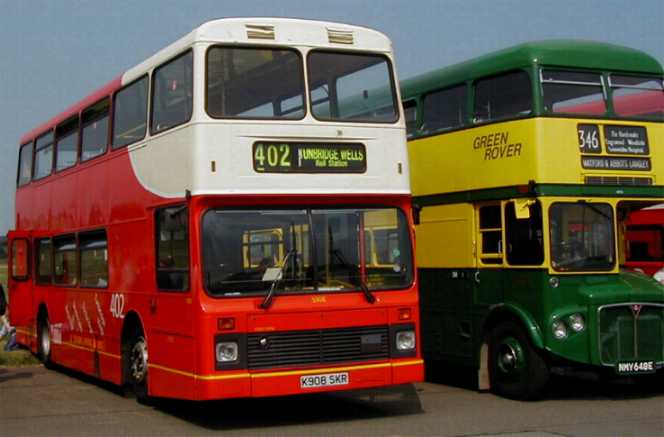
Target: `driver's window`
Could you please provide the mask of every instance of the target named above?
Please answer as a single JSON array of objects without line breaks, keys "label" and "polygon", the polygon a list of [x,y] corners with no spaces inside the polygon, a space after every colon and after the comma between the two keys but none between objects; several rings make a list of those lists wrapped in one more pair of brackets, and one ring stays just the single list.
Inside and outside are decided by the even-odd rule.
[{"label": "driver's window", "polygon": [[[517,205],[513,202],[507,203],[505,207],[506,249],[506,254],[507,262],[511,265],[541,265],[544,261],[544,253],[542,223],[541,204],[537,201],[533,201],[529,204]],[[523,208],[529,208],[528,217],[518,218],[516,212],[515,208]]]},{"label": "driver's window", "polygon": [[158,210],[155,215],[157,246],[157,287],[162,290],[184,291],[189,289],[189,245],[188,222],[188,208],[183,205]]}]

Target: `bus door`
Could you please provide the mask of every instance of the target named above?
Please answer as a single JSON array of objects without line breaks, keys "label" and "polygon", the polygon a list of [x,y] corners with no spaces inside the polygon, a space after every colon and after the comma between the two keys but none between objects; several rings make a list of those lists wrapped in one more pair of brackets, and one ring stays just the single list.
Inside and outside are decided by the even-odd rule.
[{"label": "bus door", "polygon": [[539,291],[542,286],[542,277],[546,272],[544,265],[544,244],[542,210],[540,202],[533,199],[518,199],[504,203],[504,209],[505,261],[506,267],[503,279],[505,284],[503,297],[506,302],[515,302],[534,313],[542,301]]},{"label": "bus door", "polygon": [[[8,234],[8,246],[9,254],[7,278],[8,283],[9,315],[12,325],[25,328],[34,326],[33,295],[30,267],[30,257],[31,237],[29,232],[23,231],[10,231]],[[21,343],[27,344],[28,338],[19,338]],[[20,330],[19,335],[24,334]]]},{"label": "bus door", "polygon": [[503,231],[503,222],[500,202],[488,203],[476,206],[478,231],[476,236],[477,245],[476,252],[478,268],[473,276],[474,286],[474,304],[483,309],[503,301],[503,278],[504,274],[503,263],[504,242]]}]

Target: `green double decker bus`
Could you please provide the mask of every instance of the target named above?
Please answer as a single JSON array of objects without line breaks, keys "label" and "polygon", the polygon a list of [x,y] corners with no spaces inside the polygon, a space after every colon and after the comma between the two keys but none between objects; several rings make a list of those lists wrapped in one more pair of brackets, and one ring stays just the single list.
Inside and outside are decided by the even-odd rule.
[{"label": "green double decker bus", "polygon": [[428,364],[438,361],[469,366],[477,370],[478,386],[512,398],[526,399],[538,396],[552,374],[581,370],[620,375],[661,373],[664,366],[664,287],[646,275],[623,266],[631,248],[625,239],[625,224],[631,213],[664,201],[664,93],[662,65],[651,56],[630,48],[588,41],[556,40],[523,44],[435,71],[402,82],[403,102],[407,118],[413,199],[416,209],[417,258],[420,283],[423,351]]}]

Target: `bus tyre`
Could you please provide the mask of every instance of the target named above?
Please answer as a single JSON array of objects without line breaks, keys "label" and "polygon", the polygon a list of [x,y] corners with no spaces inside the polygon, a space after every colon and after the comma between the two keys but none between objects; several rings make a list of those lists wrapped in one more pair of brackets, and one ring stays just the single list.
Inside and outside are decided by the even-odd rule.
[{"label": "bus tyre", "polygon": [[147,404],[149,400],[147,387],[148,369],[148,352],[146,340],[142,333],[140,333],[132,338],[126,351],[125,356],[125,366],[127,373],[128,381],[139,403]]},{"label": "bus tyre", "polygon": [[509,321],[499,324],[489,336],[489,372],[491,388],[496,394],[509,398],[521,400],[528,400],[538,398],[549,378],[549,369],[543,358],[533,347],[525,332],[517,323]]},{"label": "bus tyre", "polygon": [[45,311],[40,313],[38,318],[37,333],[37,358],[48,368],[51,364],[50,358],[51,354],[51,345],[50,326],[48,316]]}]

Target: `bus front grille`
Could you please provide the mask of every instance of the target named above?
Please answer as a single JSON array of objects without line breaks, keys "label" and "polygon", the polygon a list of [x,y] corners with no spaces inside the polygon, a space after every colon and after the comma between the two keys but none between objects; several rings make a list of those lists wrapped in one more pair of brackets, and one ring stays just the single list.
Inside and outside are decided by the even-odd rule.
[{"label": "bus front grille", "polygon": [[585,176],[585,184],[594,185],[611,185],[634,186],[648,186],[653,184],[652,178],[648,177],[622,176]]},{"label": "bus front grille", "polygon": [[599,314],[599,333],[601,362],[605,365],[614,365],[620,362],[633,360],[663,362],[664,358],[664,305],[644,304],[623,304],[601,307]]},{"label": "bus front grille", "polygon": [[368,327],[321,330],[281,332],[247,335],[247,347],[248,369],[256,369],[302,365],[310,365],[381,359],[387,359],[390,353],[389,342],[389,331],[387,326]]}]

